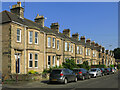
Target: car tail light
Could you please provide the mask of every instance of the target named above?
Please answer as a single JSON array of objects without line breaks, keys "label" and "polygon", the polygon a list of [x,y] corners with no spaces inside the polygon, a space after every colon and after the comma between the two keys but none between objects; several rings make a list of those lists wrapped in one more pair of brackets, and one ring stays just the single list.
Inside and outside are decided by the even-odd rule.
[{"label": "car tail light", "polygon": [[109,72],[109,70],[106,71]]},{"label": "car tail light", "polygon": [[82,72],[79,72],[79,74],[82,74]]},{"label": "car tail light", "polygon": [[61,76],[63,76],[62,72],[60,75]]},{"label": "car tail light", "polygon": [[103,72],[102,69],[101,72]]}]

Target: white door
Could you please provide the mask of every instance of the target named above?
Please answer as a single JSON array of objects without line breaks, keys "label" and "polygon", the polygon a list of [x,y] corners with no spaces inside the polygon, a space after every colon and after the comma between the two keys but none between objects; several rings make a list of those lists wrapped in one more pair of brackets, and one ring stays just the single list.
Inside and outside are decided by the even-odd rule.
[{"label": "white door", "polygon": [[57,67],[59,67],[59,58],[57,58]]}]

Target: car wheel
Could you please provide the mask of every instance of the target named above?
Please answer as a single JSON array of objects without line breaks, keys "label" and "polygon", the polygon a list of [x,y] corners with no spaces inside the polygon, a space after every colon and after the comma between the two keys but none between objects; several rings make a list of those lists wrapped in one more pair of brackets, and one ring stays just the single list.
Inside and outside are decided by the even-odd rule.
[{"label": "car wheel", "polygon": [[92,77],[89,75],[88,78],[89,79]]},{"label": "car wheel", "polygon": [[65,77],[64,82],[64,84],[67,84],[68,81]]},{"label": "car wheel", "polygon": [[77,82],[77,76],[74,81]]},{"label": "car wheel", "polygon": [[85,76],[84,77],[83,75],[82,80],[85,80]]},{"label": "car wheel", "polygon": [[104,76],[104,73],[101,75]]}]

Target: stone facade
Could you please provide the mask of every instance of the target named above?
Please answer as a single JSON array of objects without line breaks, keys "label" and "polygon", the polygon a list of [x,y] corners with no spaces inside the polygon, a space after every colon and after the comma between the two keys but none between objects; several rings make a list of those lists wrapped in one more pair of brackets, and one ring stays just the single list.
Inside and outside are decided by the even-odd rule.
[{"label": "stone facade", "polygon": [[[94,65],[103,64],[108,66],[108,65],[113,64],[116,62],[115,61],[112,50],[110,55],[108,52],[110,51],[106,51],[108,53],[105,53],[105,51],[104,47],[102,47],[96,43],[91,41],[90,39],[87,39],[85,43],[85,38],[86,37],[82,36],[79,41],[79,34],[77,33],[72,35],[72,37],[70,37],[70,30],[68,29],[64,29],[62,34],[59,31],[59,24],[57,23],[52,23],[51,25],[51,29],[44,26],[44,17],[41,18],[41,16],[37,15],[37,21],[33,22],[34,21],[27,20],[28,23],[32,23],[31,25],[35,24],[33,28],[29,25],[24,24],[13,20],[14,21],[3,23],[2,24],[2,66],[3,74],[13,74],[17,73],[24,74],[28,73],[30,70],[34,70],[40,73],[45,69],[49,69],[48,68],[62,65],[63,62],[65,62],[65,59],[71,59],[71,58],[75,60],[76,64],[81,64],[85,61],[88,61],[89,65]],[[4,11],[1,13],[8,13],[10,14],[11,12]],[[16,17],[20,17],[21,15],[17,16],[15,12]],[[22,18],[24,18],[23,15],[23,13],[22,12]],[[53,34],[48,32],[52,32],[53,30]],[[22,5],[17,5],[20,6]],[[12,10],[14,9],[13,7]],[[48,30],[43,30],[46,29]],[[40,16],[40,20],[39,18]]]}]

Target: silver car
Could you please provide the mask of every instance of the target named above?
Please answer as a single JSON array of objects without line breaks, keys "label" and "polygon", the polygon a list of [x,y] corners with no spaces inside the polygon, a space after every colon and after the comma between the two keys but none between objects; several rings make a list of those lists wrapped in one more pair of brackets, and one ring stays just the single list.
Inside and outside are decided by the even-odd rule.
[{"label": "silver car", "polygon": [[102,73],[100,69],[98,68],[91,68],[89,71],[89,73],[91,76],[92,77],[102,76]]}]

